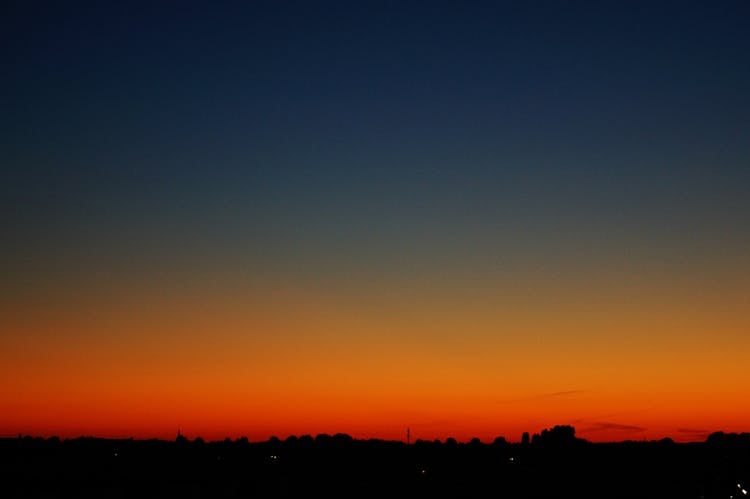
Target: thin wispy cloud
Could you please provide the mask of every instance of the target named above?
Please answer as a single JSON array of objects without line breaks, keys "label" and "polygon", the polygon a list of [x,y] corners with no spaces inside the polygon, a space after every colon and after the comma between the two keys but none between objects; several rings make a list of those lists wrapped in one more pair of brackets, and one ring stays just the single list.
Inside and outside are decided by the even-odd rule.
[{"label": "thin wispy cloud", "polygon": [[702,437],[705,438],[712,433],[712,431],[703,429],[685,428],[678,428],[676,431],[681,434],[688,435],[692,438]]}]

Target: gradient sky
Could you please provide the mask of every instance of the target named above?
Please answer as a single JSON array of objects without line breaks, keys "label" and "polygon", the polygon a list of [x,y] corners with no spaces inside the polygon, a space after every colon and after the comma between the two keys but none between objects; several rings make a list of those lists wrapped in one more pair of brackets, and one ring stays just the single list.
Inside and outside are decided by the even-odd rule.
[{"label": "gradient sky", "polygon": [[702,440],[712,431],[750,431],[750,2],[593,2],[72,2],[10,1],[0,6],[1,100],[0,140],[0,434],[173,438],[179,427],[189,438],[249,437],[251,441],[276,436],[345,432],[357,438],[413,439],[520,437],[557,424],[573,424],[579,436],[595,441],[663,438]]}]

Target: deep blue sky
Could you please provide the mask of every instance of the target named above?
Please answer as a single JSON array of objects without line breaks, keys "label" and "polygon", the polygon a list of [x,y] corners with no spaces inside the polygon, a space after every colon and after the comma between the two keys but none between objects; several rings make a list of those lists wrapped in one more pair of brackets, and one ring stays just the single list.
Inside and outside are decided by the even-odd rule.
[{"label": "deep blue sky", "polygon": [[80,197],[165,189],[169,193],[224,187],[224,179],[243,180],[261,190],[295,186],[311,195],[345,191],[373,180],[382,187],[417,186],[427,178],[431,184],[450,185],[462,177],[506,185],[531,169],[550,179],[565,169],[606,182],[605,168],[625,181],[659,182],[667,170],[688,183],[712,170],[717,176],[741,174],[747,162],[749,9],[745,2],[298,2],[173,2],[104,4],[100,2],[11,2],[4,7],[4,163],[10,167],[10,191],[62,195],[67,206]]},{"label": "deep blue sky", "polygon": [[706,242],[720,246],[715,252],[741,253],[747,248],[750,205],[750,94],[750,6],[738,2],[280,2],[65,2],[9,2],[3,8],[2,208],[4,213],[4,262],[11,273],[82,265],[98,253],[104,267],[126,259],[136,268],[147,261],[292,267],[302,260],[325,271],[331,261],[392,266],[389,254],[407,267],[432,255],[448,263],[467,258],[482,267],[494,253],[544,254],[573,240],[585,248],[625,244],[646,251],[696,250],[696,258],[717,258],[704,253]]}]

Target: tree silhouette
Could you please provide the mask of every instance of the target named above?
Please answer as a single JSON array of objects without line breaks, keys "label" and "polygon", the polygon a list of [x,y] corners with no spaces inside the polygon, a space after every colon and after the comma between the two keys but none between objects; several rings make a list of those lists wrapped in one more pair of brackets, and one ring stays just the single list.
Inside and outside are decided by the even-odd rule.
[{"label": "tree silhouette", "polygon": [[521,443],[523,446],[528,446],[530,443],[530,436],[528,432],[523,432],[522,436]]}]

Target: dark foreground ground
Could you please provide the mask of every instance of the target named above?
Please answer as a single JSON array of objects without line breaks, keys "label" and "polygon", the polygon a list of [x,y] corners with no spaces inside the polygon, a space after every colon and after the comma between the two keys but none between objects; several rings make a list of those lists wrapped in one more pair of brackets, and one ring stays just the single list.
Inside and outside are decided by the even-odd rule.
[{"label": "dark foreground ground", "polygon": [[0,498],[191,498],[196,497],[237,498],[361,497],[544,498],[744,498],[750,488],[750,434],[716,434],[702,443],[678,444],[670,441],[597,444],[574,438],[536,440],[528,444],[433,442],[406,443],[376,440],[355,440],[344,434],[250,442],[243,440],[214,442],[190,441],[180,438],[175,441],[80,438],[68,440],[30,438],[0,439]]}]

